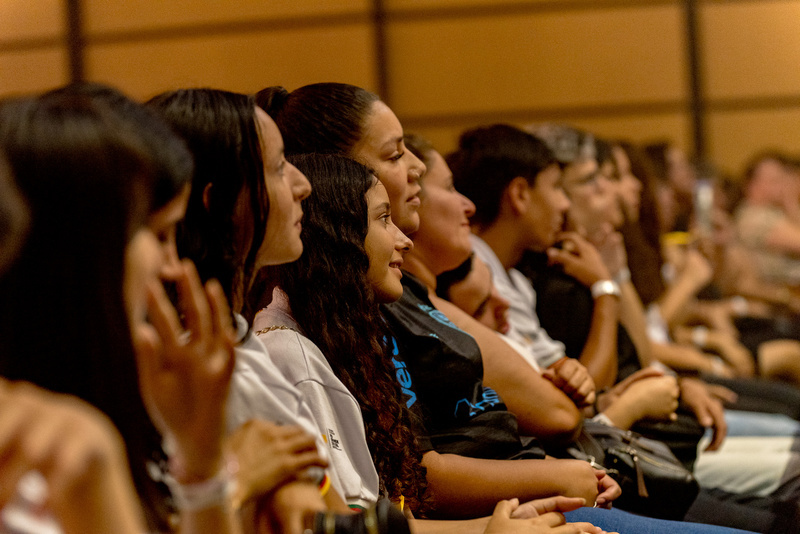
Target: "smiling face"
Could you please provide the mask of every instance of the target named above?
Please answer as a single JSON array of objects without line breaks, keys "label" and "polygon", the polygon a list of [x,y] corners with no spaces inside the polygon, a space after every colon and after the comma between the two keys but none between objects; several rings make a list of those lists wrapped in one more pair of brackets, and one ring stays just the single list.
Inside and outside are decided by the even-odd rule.
[{"label": "smiling face", "polygon": [[499,294],[493,283],[492,274],[485,262],[476,256],[472,257],[472,268],[464,279],[452,285],[449,290],[449,300],[454,304],[483,324],[491,329],[504,334],[508,332],[510,328],[508,317],[509,302]]},{"label": "smiling face", "polygon": [[302,254],[303,246],[300,236],[302,215],[301,201],[309,196],[311,189],[310,183],[302,173],[285,159],[283,142],[280,132],[272,119],[261,108],[256,108],[256,117],[264,169],[264,176],[270,204],[265,237],[257,253],[256,268],[295,261]]},{"label": "smiling face", "polygon": [[418,211],[420,204],[419,195],[420,191],[419,180],[426,170],[425,165],[413,154],[405,148],[403,141],[403,129],[398,119],[388,106],[380,101],[375,101],[370,112],[364,119],[361,138],[350,151],[349,155],[374,171],[388,193],[392,208],[393,217],[398,227],[406,234],[414,233],[419,225]]},{"label": "smiling face", "polygon": [[393,222],[391,216],[391,207],[386,189],[379,181],[367,191],[366,198],[369,220],[367,233],[364,246],[369,259],[368,280],[379,302],[386,303],[395,301],[402,296],[403,290],[401,282],[402,274],[400,269],[403,262],[403,253],[413,247],[411,240],[407,238]]},{"label": "smiling face", "polygon": [[475,212],[475,205],[467,198],[459,193],[454,187],[452,173],[443,158],[434,150],[427,155],[431,164],[424,181],[423,200],[420,209],[420,226],[414,237],[415,245],[424,257],[424,261],[435,275],[455,268],[468,258],[472,249],[470,238],[471,233],[469,219]]}]

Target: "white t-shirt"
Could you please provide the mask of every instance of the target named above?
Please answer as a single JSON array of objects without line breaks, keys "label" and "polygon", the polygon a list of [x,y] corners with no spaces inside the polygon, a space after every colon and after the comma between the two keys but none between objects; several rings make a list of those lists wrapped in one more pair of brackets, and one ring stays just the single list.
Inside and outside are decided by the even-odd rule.
[{"label": "white t-shirt", "polygon": [[494,284],[501,296],[509,302],[508,318],[511,329],[506,335],[522,345],[541,368],[546,368],[565,357],[565,346],[561,342],[553,340],[541,326],[535,311],[536,307],[536,294],[529,280],[520,272],[515,269],[506,270],[503,266],[490,246],[473,234],[472,239],[474,253],[486,263],[492,273]]},{"label": "white t-shirt", "polygon": [[[329,363],[316,345],[300,333],[301,329],[291,315],[285,294],[276,288],[271,304],[257,314],[254,320],[254,330],[267,347],[281,373],[301,394],[306,405],[310,408],[317,426],[316,431],[326,443],[330,465],[328,472],[333,486],[351,507],[366,507],[378,501],[379,479],[367,444],[361,410],[356,399],[334,373]],[[271,326],[284,327],[263,332]]]}]

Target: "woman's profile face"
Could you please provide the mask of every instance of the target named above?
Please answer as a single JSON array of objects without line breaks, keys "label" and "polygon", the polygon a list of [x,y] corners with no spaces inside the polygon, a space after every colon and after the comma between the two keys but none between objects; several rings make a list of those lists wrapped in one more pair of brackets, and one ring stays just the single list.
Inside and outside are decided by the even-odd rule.
[{"label": "woman's profile face", "polygon": [[454,187],[452,173],[443,158],[435,151],[431,151],[428,156],[430,167],[425,177],[423,199],[420,211],[420,225],[414,239],[419,253],[425,256],[424,262],[437,274],[455,268],[468,258],[472,250],[470,237],[471,233],[469,218],[475,213],[475,205],[469,199],[458,192]]},{"label": "woman's profile face", "polygon": [[639,207],[641,203],[641,197],[642,185],[638,178],[632,173],[631,168],[630,161],[624,149],[615,145],[612,149],[612,153],[615,160],[619,175],[618,194],[627,220],[637,222],[639,218]]},{"label": "woman's profile face", "polygon": [[292,262],[299,258],[303,250],[303,245],[300,237],[302,214],[301,201],[311,194],[311,186],[305,175],[285,159],[283,139],[275,123],[262,109],[256,107],[256,118],[264,170],[264,176],[270,204],[265,236],[257,254],[256,267]]},{"label": "woman's profile face", "polygon": [[368,212],[368,229],[364,245],[369,261],[367,279],[374,291],[378,300],[383,303],[392,302],[400,298],[403,292],[401,267],[403,262],[403,253],[413,246],[411,242],[392,221],[391,213],[391,206],[386,189],[381,183],[376,181],[375,185],[368,190],[365,196]]},{"label": "woman's profile face", "polygon": [[374,171],[385,188],[391,202],[392,214],[397,226],[407,235],[416,231],[419,225],[418,211],[420,204],[419,194],[420,190],[419,180],[426,170],[425,165],[416,156],[406,149],[403,140],[403,129],[398,119],[389,107],[381,101],[375,101],[363,122],[361,139],[352,147],[349,155]]}]

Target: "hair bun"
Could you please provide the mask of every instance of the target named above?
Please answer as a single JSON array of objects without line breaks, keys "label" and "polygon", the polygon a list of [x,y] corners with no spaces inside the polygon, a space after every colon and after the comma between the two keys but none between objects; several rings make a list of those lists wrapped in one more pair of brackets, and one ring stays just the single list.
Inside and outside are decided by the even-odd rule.
[{"label": "hair bun", "polygon": [[260,90],[255,96],[256,104],[268,114],[272,116],[273,115],[279,113],[284,106],[289,97],[290,93],[283,86],[273,86]]}]

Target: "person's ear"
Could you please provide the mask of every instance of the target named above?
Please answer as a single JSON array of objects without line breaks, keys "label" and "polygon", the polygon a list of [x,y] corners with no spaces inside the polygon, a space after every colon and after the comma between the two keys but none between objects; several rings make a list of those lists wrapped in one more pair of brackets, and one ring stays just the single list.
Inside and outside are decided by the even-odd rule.
[{"label": "person's ear", "polygon": [[530,187],[527,180],[523,177],[515,177],[509,184],[506,189],[505,196],[507,202],[512,211],[516,216],[524,213],[527,211],[530,198]]},{"label": "person's ear", "polygon": [[205,187],[203,191],[202,199],[204,207],[205,207],[206,211],[210,211],[210,198],[212,183],[208,183]]}]

